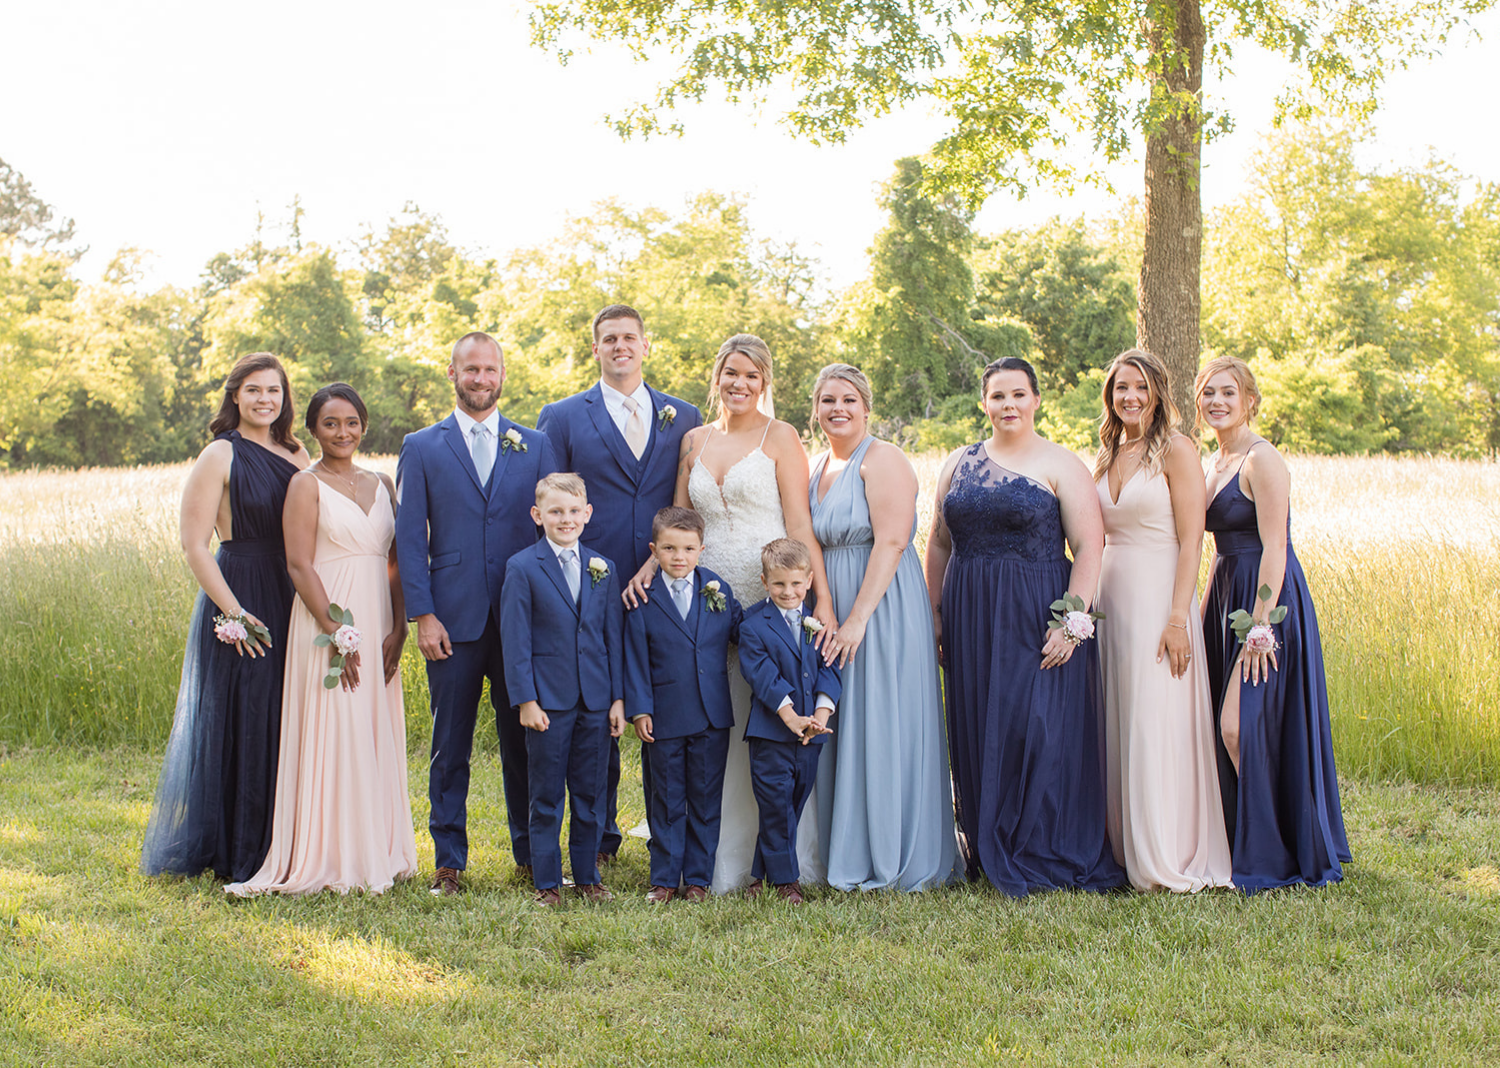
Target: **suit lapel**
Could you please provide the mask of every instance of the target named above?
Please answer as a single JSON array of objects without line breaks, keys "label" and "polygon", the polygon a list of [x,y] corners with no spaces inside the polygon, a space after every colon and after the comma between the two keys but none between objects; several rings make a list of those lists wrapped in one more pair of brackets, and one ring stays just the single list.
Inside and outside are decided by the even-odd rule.
[{"label": "suit lapel", "polygon": [[440,424],[442,435],[462,467],[468,474],[473,484],[483,496],[487,494],[486,488],[480,481],[473,460],[456,416],[451,415]]},{"label": "suit lapel", "polygon": [[[562,569],[561,563],[549,542],[544,538],[537,542],[536,553],[543,570],[548,576],[564,601],[571,607],[576,615],[579,611],[579,606],[574,602]],[[580,580],[580,597],[583,592],[582,574]]]},{"label": "suit lapel", "polygon": [[801,634],[794,634],[787,621],[779,608],[768,598],[766,603],[771,614],[783,639],[796,655],[799,664],[801,663],[803,642]]},{"label": "suit lapel", "polygon": [[496,452],[490,478],[490,487],[496,486],[500,484],[513,454],[513,450],[505,448],[503,444],[506,440],[505,436],[507,431],[513,428],[517,428],[517,425],[500,414],[497,428],[498,432],[495,445]]},{"label": "suit lapel", "polygon": [[688,620],[684,620],[680,614],[670,591],[670,582],[663,586],[662,596],[654,597],[647,601],[648,606],[652,604],[658,605],[660,611],[676,626],[692,639],[694,632],[689,623],[696,608],[696,603],[690,610]]},{"label": "suit lapel", "polygon": [[641,457],[640,467],[642,474],[650,469],[659,440],[666,433],[660,426],[658,415],[668,403],[665,396],[647,384],[647,389],[652,401],[652,411],[644,413],[648,434],[647,446]]},{"label": "suit lapel", "polygon": [[[585,393],[585,407],[599,437],[632,483],[637,482],[643,465],[636,459],[610,416],[602,394],[601,387],[597,384]],[[648,433],[648,451],[651,440]]]}]

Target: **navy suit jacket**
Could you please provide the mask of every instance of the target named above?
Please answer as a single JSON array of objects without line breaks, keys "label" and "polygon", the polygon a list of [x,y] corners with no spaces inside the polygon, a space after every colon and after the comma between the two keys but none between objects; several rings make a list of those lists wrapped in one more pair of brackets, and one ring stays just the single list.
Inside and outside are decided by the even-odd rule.
[{"label": "navy suit jacket", "polygon": [[574,604],[561,565],[550,544],[543,540],[511,557],[506,566],[506,579],[501,596],[500,627],[507,689],[514,705],[536,700],[544,710],[568,711],[580,702],[591,711],[607,711],[612,702],[623,697],[623,608],[619,575],[614,562],[604,559],[610,573],[596,584],[589,573],[589,559],[602,556],[581,542],[576,545],[581,564],[579,602]]},{"label": "navy suit jacket", "polygon": [[530,515],[537,481],[558,469],[548,437],[500,416],[499,435],[513,429],[520,433],[526,451],[497,448],[488,488],[481,485],[456,415],[406,436],[399,454],[397,479],[398,507],[395,538],[408,618],[435,613],[455,643],[481,639],[489,616],[498,608],[507,560],[518,551],[537,542],[538,530]]},{"label": "navy suit jacket", "polygon": [[[693,575],[693,599],[687,620],[682,618],[672,598],[668,577],[661,572],[653,588],[660,592],[626,614],[625,712],[632,720],[641,715],[653,716],[652,736],[659,739],[686,737],[711,728],[728,729],[734,725],[729,689],[727,663],[729,643],[738,641],[742,610],[728,583],[707,568],[697,567]],[[726,604],[720,611],[711,611],[703,597],[703,585],[717,579]]]},{"label": "navy suit jacket", "polygon": [[[794,637],[789,626],[774,602],[768,598],[747,609],[740,629],[739,654],[741,669],[752,690],[752,702],[744,737],[794,743],[799,741],[786,727],[776,711],[790,693],[796,715],[811,716],[815,711],[815,694],[824,693],[836,704],[841,695],[841,674],[839,668],[826,662],[804,632]],[[823,744],[830,735],[821,734],[813,737],[812,744]]]},{"label": "navy suit jacket", "polygon": [[[648,387],[654,407],[649,423],[650,437],[641,458],[637,461],[608,412],[598,383],[588,390],[544,406],[538,417],[538,429],[550,438],[561,470],[575,472],[584,478],[594,512],[588,528],[589,541],[627,569],[626,581],[648,558],[652,524],[656,511],[673,503],[681,440],[688,430],[701,425],[701,412],[692,404]],[[667,404],[677,409],[675,419],[663,430],[660,415]]]}]

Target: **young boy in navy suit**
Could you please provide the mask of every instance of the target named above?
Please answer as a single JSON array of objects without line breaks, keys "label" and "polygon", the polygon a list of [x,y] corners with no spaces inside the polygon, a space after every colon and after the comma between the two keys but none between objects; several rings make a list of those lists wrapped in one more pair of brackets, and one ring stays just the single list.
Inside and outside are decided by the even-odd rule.
[{"label": "young boy in navy suit", "polygon": [[603,821],[609,739],[623,733],[623,608],[615,564],[578,541],[591,513],[583,480],[575,474],[550,474],[537,483],[532,519],[543,528],[544,539],[508,559],[501,597],[501,627],[506,683],[511,699],[518,702],[521,726],[526,727],[530,838],[536,900],[547,907],[559,904],[562,879],[560,833],[565,792],[570,800],[569,855],[577,891],[591,902],[612,901],[612,894],[601,882],[596,863]]},{"label": "young boy in navy suit", "polygon": [[755,896],[768,878],[782,898],[793,904],[802,904],[796,848],[798,821],[814,785],[821,748],[831,730],[826,725],[842,692],[839,668],[825,662],[812,642],[819,627],[815,618],[804,613],[804,601],[813,581],[810,552],[802,542],[782,537],[762,548],[763,582],[770,596],[747,611],[740,628],[739,656],[742,672],[752,690],[752,704],[746,728],[752,785],[759,812],[759,833],[747,896]]},{"label": "young boy in navy suit", "polygon": [[680,886],[685,900],[704,901],[713,876],[719,835],[723,783],[733,720],[727,670],[728,644],[738,640],[742,610],[728,584],[713,572],[698,565],[705,523],[696,510],[667,506],[654,517],[650,548],[661,569],[662,594],[640,604],[626,615],[625,693],[627,710],[641,743],[643,780],[651,834],[649,903],[666,903],[676,895]]}]

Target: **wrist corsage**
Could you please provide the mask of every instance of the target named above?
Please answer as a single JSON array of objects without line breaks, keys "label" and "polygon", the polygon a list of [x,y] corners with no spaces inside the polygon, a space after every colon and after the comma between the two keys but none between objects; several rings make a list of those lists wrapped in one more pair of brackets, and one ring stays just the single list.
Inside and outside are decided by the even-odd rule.
[{"label": "wrist corsage", "polygon": [[667,404],[662,407],[658,413],[658,418],[659,430],[664,431],[673,424],[677,415],[677,411],[674,406]]},{"label": "wrist corsage", "polygon": [[604,559],[596,556],[590,558],[588,565],[588,570],[591,581],[591,588],[596,586],[610,574],[609,569]]},{"label": "wrist corsage", "polygon": [[509,451],[525,452],[529,450],[519,431],[513,427],[506,430],[500,442],[502,452]]},{"label": "wrist corsage", "polygon": [[711,580],[704,584],[702,594],[705,604],[710,611],[719,612],[724,610],[727,604],[725,596],[722,591],[718,580]]},{"label": "wrist corsage", "polygon": [[[1251,613],[1244,610],[1237,610],[1229,615],[1230,626],[1237,638],[1250,653],[1264,654],[1274,651],[1278,646],[1272,625],[1279,623],[1285,618],[1288,610],[1286,606],[1275,606],[1269,610],[1266,623],[1257,623]],[[1270,600],[1272,593],[1270,586],[1263,584],[1257,592],[1257,603]]]},{"label": "wrist corsage", "polygon": [[815,639],[816,635],[824,630],[824,624],[815,617],[809,615],[802,618],[802,625],[806,636],[806,640],[810,645]]},{"label": "wrist corsage", "polygon": [[1053,615],[1052,620],[1048,624],[1049,629],[1060,629],[1065,639],[1076,647],[1094,636],[1094,621],[1106,618],[1102,612],[1088,611],[1082,598],[1074,594],[1066,593],[1050,605]]},{"label": "wrist corsage", "polygon": [[220,614],[214,618],[214,631],[217,639],[227,644],[246,643],[256,650],[262,645],[269,648],[272,644],[268,629],[262,624],[251,622],[244,613]]},{"label": "wrist corsage", "polygon": [[320,633],[313,639],[316,647],[332,647],[328,668],[323,680],[324,688],[331,689],[339,685],[346,659],[358,650],[363,635],[354,626],[354,617],[351,611],[330,602],[328,612],[329,618],[341,625],[333,634]]}]

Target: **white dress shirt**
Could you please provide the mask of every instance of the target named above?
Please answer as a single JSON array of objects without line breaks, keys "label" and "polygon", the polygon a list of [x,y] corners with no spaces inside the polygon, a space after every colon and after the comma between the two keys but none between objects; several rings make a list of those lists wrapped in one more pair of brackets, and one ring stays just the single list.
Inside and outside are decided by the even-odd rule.
[{"label": "white dress shirt", "polygon": [[608,414],[623,437],[626,433],[626,425],[629,415],[624,406],[624,400],[628,396],[636,401],[640,416],[644,422],[649,442],[655,420],[654,408],[650,392],[643,380],[631,394],[625,394],[615,389],[601,379],[600,384],[601,392]]},{"label": "white dress shirt", "polygon": [[476,420],[460,408],[454,408],[457,422],[471,456],[473,460],[474,439],[473,428],[477,425],[485,426],[490,435],[492,465],[498,460],[500,453],[500,417],[498,409],[492,410],[489,416],[482,421]]}]

